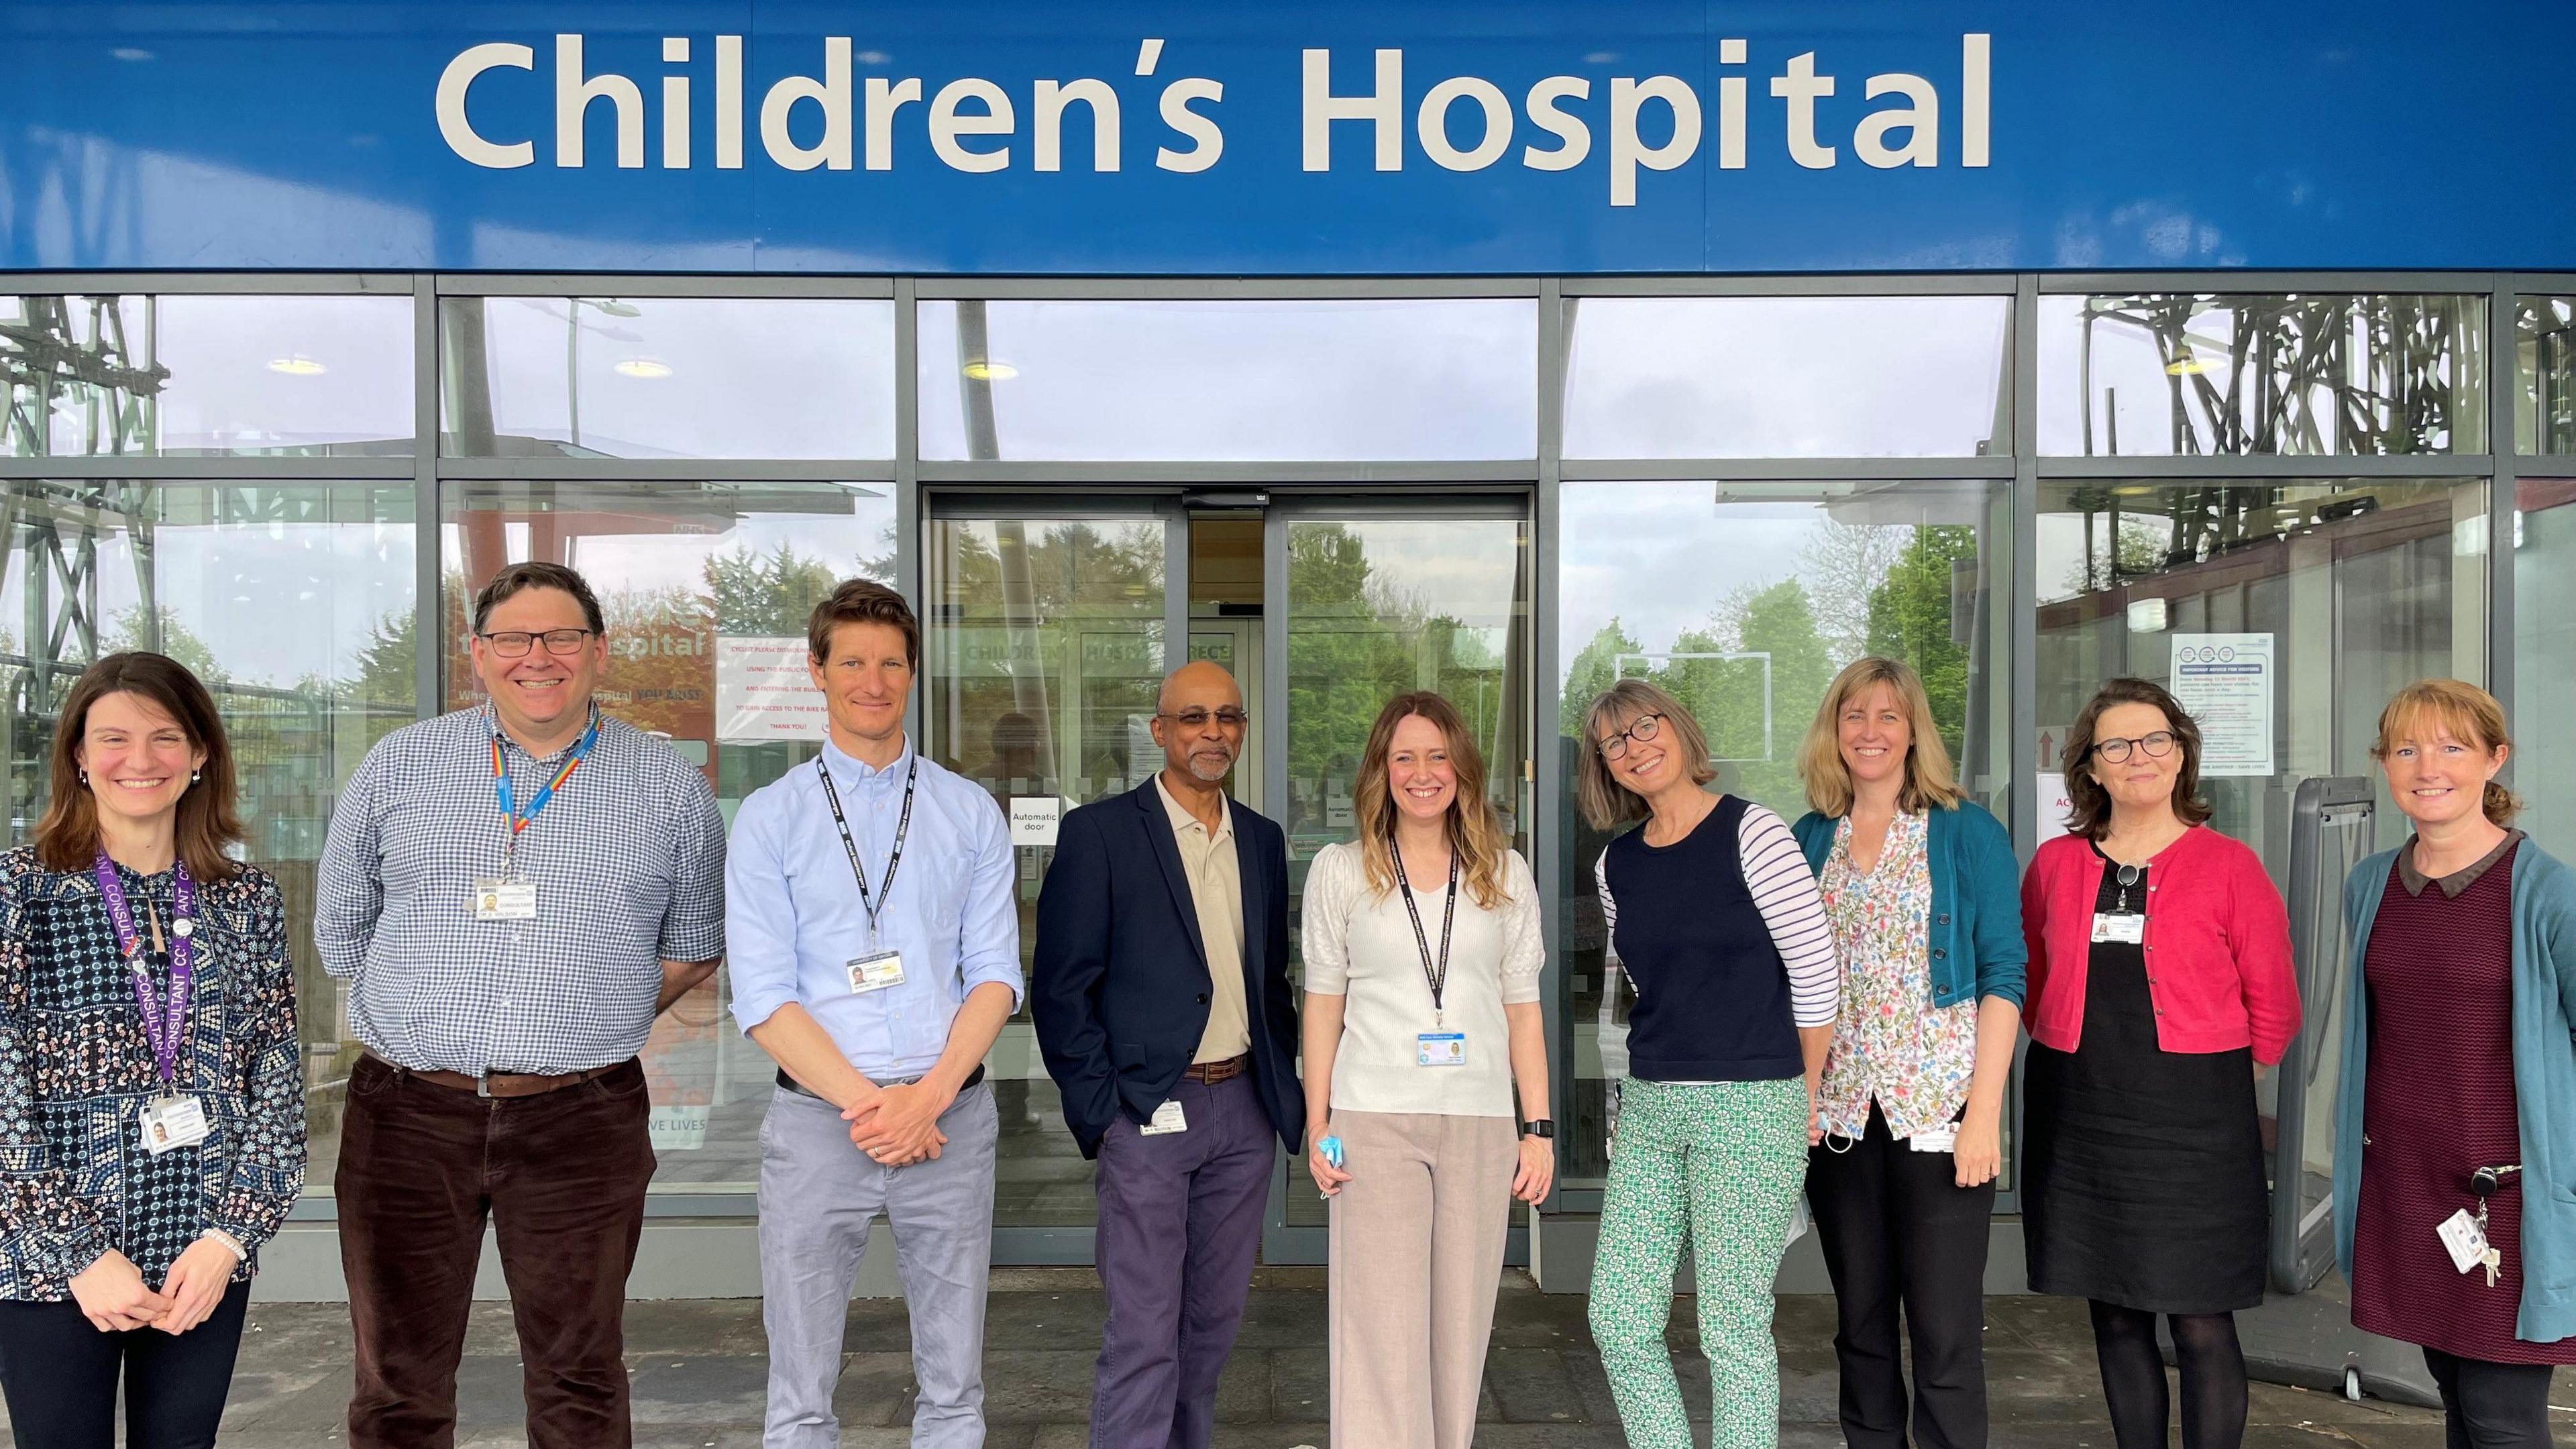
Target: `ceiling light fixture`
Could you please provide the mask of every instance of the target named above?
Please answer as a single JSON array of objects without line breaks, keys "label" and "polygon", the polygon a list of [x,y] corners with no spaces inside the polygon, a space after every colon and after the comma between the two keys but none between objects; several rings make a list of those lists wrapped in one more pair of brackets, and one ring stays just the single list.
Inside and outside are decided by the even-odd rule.
[{"label": "ceiling light fixture", "polygon": [[2172,360],[2166,364],[2164,371],[2172,376],[2202,375],[2208,369],[2188,343],[2178,345]]},{"label": "ceiling light fixture", "polygon": [[660,360],[646,357],[631,357],[613,364],[613,370],[624,376],[641,379],[659,379],[671,377],[673,370],[670,365]]},{"label": "ceiling light fixture", "polygon": [[977,359],[964,364],[961,369],[962,375],[971,380],[982,382],[1006,380],[1017,377],[1020,371],[1013,365],[1001,360]]},{"label": "ceiling light fixture", "polygon": [[267,370],[289,376],[305,377],[324,375],[328,370],[325,364],[301,354],[292,354],[272,359],[266,363]]}]

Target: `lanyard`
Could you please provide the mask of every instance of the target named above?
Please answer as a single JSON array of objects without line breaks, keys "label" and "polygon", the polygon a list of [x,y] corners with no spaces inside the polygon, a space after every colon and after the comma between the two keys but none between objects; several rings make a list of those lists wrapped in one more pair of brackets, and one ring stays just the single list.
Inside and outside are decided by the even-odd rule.
[{"label": "lanyard", "polygon": [[173,1083],[190,997],[193,971],[194,885],[183,859],[174,865],[173,918],[169,943],[169,985],[166,999],[154,992],[142,941],[114,863],[102,849],[95,858],[94,872],[115,931],[119,951],[131,971],[139,1012],[165,1090]]},{"label": "lanyard", "polygon": [[1449,969],[1450,951],[1458,882],[1458,850],[1452,845],[1439,955],[1435,966],[1423,923],[1405,872],[1400,846],[1390,841],[1396,877],[1410,917],[1422,963],[1435,1005],[1435,1025],[1445,1025],[1444,992]]},{"label": "lanyard", "polygon": [[824,755],[816,756],[816,768],[861,894],[872,945],[877,941],[879,913],[890,896],[908,832],[919,759],[916,752],[907,771],[903,803],[883,883],[873,896]]},{"label": "lanyard", "polygon": [[498,806],[509,826],[509,838],[505,843],[505,862],[514,856],[516,840],[583,761],[596,743],[599,733],[599,722],[595,714],[563,765],[540,788],[530,800],[523,814],[515,809],[514,793],[505,762],[502,741],[497,731],[491,739],[492,767]]}]

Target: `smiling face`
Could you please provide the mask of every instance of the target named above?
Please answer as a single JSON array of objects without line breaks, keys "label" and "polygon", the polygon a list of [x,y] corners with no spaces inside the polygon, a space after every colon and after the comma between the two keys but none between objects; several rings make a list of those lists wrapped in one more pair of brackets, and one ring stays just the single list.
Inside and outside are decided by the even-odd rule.
[{"label": "smiling face", "polygon": [[2509,752],[2506,748],[2488,748],[2466,725],[2446,720],[2431,710],[2423,710],[2390,740],[2381,760],[2392,796],[2400,810],[2421,829],[2445,827],[2482,813],[2485,785],[2501,770]]},{"label": "smiling face", "polygon": [[86,713],[82,737],[75,749],[75,758],[88,774],[88,784],[100,813],[140,822],[174,813],[196,770],[205,763],[206,751],[192,744],[180,723],[151,700],[127,690],[99,695]]},{"label": "smiling face", "polygon": [[1912,743],[1909,715],[1894,689],[1882,680],[1857,691],[1845,700],[1836,720],[1839,755],[1856,788],[1903,780]]},{"label": "smiling face", "polygon": [[[1648,800],[1687,777],[1686,763],[1677,749],[1676,734],[1661,717],[1640,713],[1615,716],[1600,723],[1595,742],[1596,747],[1620,748],[1617,739],[1625,732],[1624,753],[1610,759],[1605,750],[1604,761],[1612,778],[1625,788]],[[1652,738],[1640,738],[1650,731]]]},{"label": "smiling face", "polygon": [[834,732],[873,745],[882,745],[900,733],[914,672],[902,630],[892,624],[863,620],[838,623],[830,633],[830,648],[822,661],[808,661],[812,682],[823,693]]},{"label": "smiling face", "polygon": [[1418,821],[1437,821],[1447,813],[1457,796],[1457,775],[1444,734],[1436,724],[1422,715],[1409,715],[1397,722],[1390,738],[1387,759],[1387,777],[1393,804],[1399,816]]},{"label": "smiling face", "polygon": [[1175,773],[1210,785],[1224,780],[1242,750],[1248,726],[1243,721],[1228,725],[1220,714],[1242,714],[1241,688],[1227,671],[1210,661],[1195,661],[1174,672],[1161,686],[1156,717],[1149,722],[1150,736],[1165,752],[1167,766]]},{"label": "smiling face", "polygon": [[2143,745],[2132,745],[2125,759],[2115,763],[2105,759],[2099,747],[2102,742],[2118,739],[2138,740],[2155,733],[2172,734],[2172,725],[2161,709],[2149,704],[2126,702],[2107,707],[2097,716],[2094,731],[2095,748],[2090,765],[2092,775],[2119,808],[2146,809],[2170,803],[2184,759],[2184,747],[2177,738],[2163,756],[2154,755]]},{"label": "smiling face", "polygon": [[587,630],[589,625],[579,601],[567,591],[530,586],[493,606],[471,646],[472,665],[504,728],[515,737],[550,738],[586,720],[591,699],[604,669],[606,640],[596,633],[586,637],[577,653],[568,656],[552,653],[542,639],[533,640],[525,656],[503,658],[484,636],[507,633],[539,634],[560,630]]}]

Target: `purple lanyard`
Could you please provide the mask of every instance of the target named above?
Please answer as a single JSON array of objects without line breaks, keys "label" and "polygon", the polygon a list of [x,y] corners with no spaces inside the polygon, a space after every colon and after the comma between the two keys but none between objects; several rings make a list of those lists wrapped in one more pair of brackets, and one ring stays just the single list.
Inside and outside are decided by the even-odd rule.
[{"label": "purple lanyard", "polygon": [[120,953],[131,970],[138,1007],[164,1088],[173,1084],[193,980],[193,883],[183,859],[174,866],[173,918],[169,943],[169,990],[165,1001],[153,988],[144,956],[144,947],[114,863],[102,849],[96,857],[94,872],[114,927]]}]

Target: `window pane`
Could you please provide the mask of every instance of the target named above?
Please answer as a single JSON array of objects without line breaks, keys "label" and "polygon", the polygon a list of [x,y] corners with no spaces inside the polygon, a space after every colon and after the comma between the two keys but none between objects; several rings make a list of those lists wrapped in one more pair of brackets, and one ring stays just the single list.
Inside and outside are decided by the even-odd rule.
[{"label": "window pane", "polygon": [[2011,559],[2009,488],[1981,483],[1840,483],[1809,486],[1568,482],[1561,493],[1560,627],[1564,653],[1557,766],[1564,842],[1559,935],[1565,1013],[1574,1037],[1563,1169],[1571,1181],[1597,1180],[1607,1171],[1606,1083],[1626,1077],[1626,993],[1608,975],[1594,867],[1612,834],[1588,826],[1574,803],[1583,714],[1600,691],[1622,676],[1649,677],[1688,704],[1708,738],[1718,773],[1712,788],[1748,797],[1793,820],[1806,809],[1792,761],[1836,670],[1864,653],[1903,658],[1921,671],[1965,790],[2005,820],[2016,753],[2007,742],[2010,630],[1997,596]]},{"label": "window pane", "polygon": [[[2174,685],[2177,656],[2217,635],[2254,635],[2269,651],[2273,685],[2250,719],[2238,713],[2233,751],[2205,743],[2202,792],[2215,811],[2211,826],[2256,848],[2280,885],[2287,886],[2290,807],[2299,782],[2314,775],[2380,776],[2369,754],[2382,706],[2397,688],[2430,675],[2482,680],[2485,660],[2487,489],[2477,480],[2338,480],[2284,484],[2233,482],[2180,486],[2145,483],[2043,484],[2037,528],[2038,644],[2036,683],[2042,741],[2058,741],[2100,682],[2122,674]],[[2382,846],[2404,840],[2407,826],[2383,791],[2373,821]],[[2042,834],[2053,833],[2062,817],[2053,789],[2042,794]]]},{"label": "window pane", "polygon": [[2523,454],[2576,454],[2576,297],[2519,297],[2517,304],[2517,333],[2516,448]]},{"label": "window pane", "polygon": [[1536,454],[1536,304],[1527,300],[1387,300],[927,302],[919,305],[920,449],[924,459],[1277,461],[1527,459]]},{"label": "window pane", "polygon": [[[922,696],[929,755],[988,790],[1007,817],[1014,797],[1052,797],[1078,806],[1138,787],[1163,766],[1150,732],[1164,661],[1166,550],[1165,521],[1148,513],[1103,511],[1086,517],[938,519],[931,526],[923,582],[930,605]],[[1013,1227],[1090,1226],[1098,1216],[1091,1167],[1063,1128],[1059,1094],[1039,1054],[1026,1006],[1003,1029],[989,1058],[991,1082],[1003,1120],[995,1221]],[[1052,845],[1014,848],[1022,970],[1034,961],[1037,892],[1055,853]]]},{"label": "window pane", "polygon": [[520,457],[879,459],[893,456],[893,303],[879,300],[499,297],[447,299],[441,306],[443,368],[442,450],[449,456]]},{"label": "window pane", "polygon": [[1569,348],[1565,455],[1578,458],[1986,456],[2010,453],[2012,432],[2009,369],[2011,299],[2005,297],[1770,297],[1762,298],[1582,298],[1565,302]]},{"label": "window pane", "polygon": [[10,408],[0,427],[0,452],[12,456],[410,456],[413,450],[412,300],[407,296],[0,296],[0,374],[8,379]]},{"label": "window pane", "polygon": [[2041,452],[2052,455],[2380,455],[2487,451],[2483,298],[2445,295],[2278,295],[2141,294],[2040,299]]},{"label": "window pane", "polygon": [[248,860],[277,877],[283,891],[305,1057],[311,1144],[308,1191],[328,1193],[336,1153],[342,1088],[358,1051],[338,982],[326,975],[311,945],[315,874],[333,800],[369,746],[415,716],[414,512],[408,484],[170,484],[14,481],[5,486],[11,517],[0,580],[0,687],[5,687],[11,842],[27,842],[52,786],[46,769],[56,708],[83,667],[105,653],[140,648],[166,653],[194,671],[216,698],[236,760]]},{"label": "window pane", "polygon": [[[611,655],[599,695],[603,708],[669,742],[713,781],[727,822],[745,796],[816,754],[822,732],[819,700],[807,692],[784,699],[756,697],[751,686],[804,656],[808,612],[837,582],[856,575],[891,583],[896,555],[894,505],[886,487],[825,484],[522,483],[448,484],[442,532],[447,708],[469,707],[481,698],[466,658],[465,620],[473,589],[505,564],[537,559],[581,569],[602,602]],[[655,1191],[750,1193],[757,1185],[759,1123],[773,1084],[775,1066],[731,1022],[728,973],[720,972],[657,1019],[643,1055],[653,1097],[652,1133],[660,1162]]]},{"label": "window pane", "polygon": [[2576,603],[2576,478],[2524,478],[2517,481],[2517,500],[2510,526],[2514,557],[2514,717],[2508,723],[2516,745],[2509,783],[2530,805],[2519,822],[2553,853],[2564,858],[2576,849],[2576,739],[2570,739],[2565,723],[2576,718]]}]

